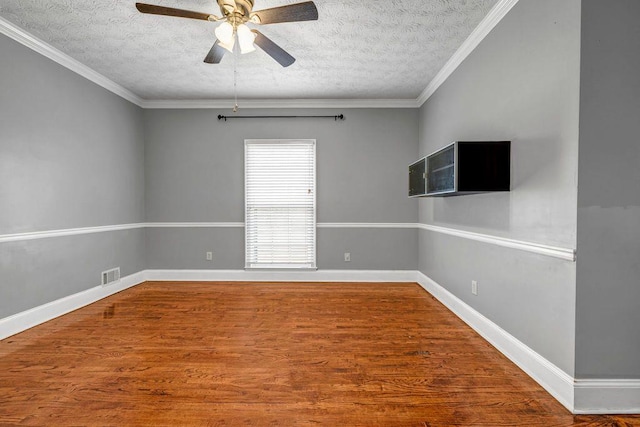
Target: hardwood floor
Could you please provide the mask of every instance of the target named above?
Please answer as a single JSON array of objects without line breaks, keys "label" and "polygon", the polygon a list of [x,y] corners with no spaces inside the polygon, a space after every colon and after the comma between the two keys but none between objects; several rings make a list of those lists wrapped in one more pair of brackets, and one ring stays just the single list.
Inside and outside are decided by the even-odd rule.
[{"label": "hardwood floor", "polygon": [[544,390],[416,284],[363,284],[343,283],[321,284],[191,283],[148,282],[0,342],[0,425],[201,426],[640,426],[640,416],[572,416]]}]

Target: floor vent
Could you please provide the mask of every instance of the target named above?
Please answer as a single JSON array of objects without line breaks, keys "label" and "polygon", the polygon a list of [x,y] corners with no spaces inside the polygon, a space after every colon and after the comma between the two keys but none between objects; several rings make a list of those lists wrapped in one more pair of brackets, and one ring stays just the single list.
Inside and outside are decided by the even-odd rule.
[{"label": "floor vent", "polygon": [[102,284],[103,286],[111,284],[120,280],[120,268],[118,267],[113,269],[102,272]]}]

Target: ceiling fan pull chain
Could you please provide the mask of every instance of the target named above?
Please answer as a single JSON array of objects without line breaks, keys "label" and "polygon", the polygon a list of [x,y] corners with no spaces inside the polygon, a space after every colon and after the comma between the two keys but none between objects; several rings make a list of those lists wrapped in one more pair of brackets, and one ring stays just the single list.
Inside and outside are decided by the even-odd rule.
[{"label": "ceiling fan pull chain", "polygon": [[235,104],[233,110],[235,114],[238,110],[237,89],[237,52],[234,48],[234,54],[233,52],[234,60],[234,96]]}]

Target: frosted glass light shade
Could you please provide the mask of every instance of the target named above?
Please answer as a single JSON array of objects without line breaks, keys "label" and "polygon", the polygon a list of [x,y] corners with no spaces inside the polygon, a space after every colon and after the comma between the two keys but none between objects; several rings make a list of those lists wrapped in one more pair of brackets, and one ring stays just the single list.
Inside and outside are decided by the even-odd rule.
[{"label": "frosted glass light shade", "polygon": [[241,53],[243,54],[252,52],[256,50],[254,44],[253,45],[256,35],[244,24],[240,24],[237,28],[238,41],[240,46]]},{"label": "frosted glass light shade", "polygon": [[227,22],[224,22],[215,29],[215,34],[219,41],[219,45],[224,48],[230,52],[233,52],[233,48],[235,43],[234,30],[233,26]]}]

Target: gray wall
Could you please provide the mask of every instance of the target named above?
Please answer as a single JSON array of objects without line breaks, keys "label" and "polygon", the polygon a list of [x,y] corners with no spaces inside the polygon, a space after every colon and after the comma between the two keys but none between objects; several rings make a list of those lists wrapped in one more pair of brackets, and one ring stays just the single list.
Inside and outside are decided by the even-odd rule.
[{"label": "gray wall", "polygon": [[636,0],[620,0],[610,1],[584,0],[582,9],[580,153],[579,160],[578,221],[576,372],[577,378],[640,378],[640,311],[638,307],[640,300],[640,45],[640,3]]},{"label": "gray wall", "polygon": [[[243,140],[254,138],[312,138],[318,141],[318,222],[420,222],[557,246],[578,248],[577,264],[424,230],[355,228],[319,228],[318,233],[318,266],[325,269],[390,269],[422,271],[568,373],[580,378],[640,378],[640,340],[637,332],[640,265],[640,145],[636,139],[640,131],[640,35],[636,17],[640,16],[640,4],[635,0],[600,1],[596,0],[540,0],[520,2],[420,110],[346,109],[346,122],[311,120],[262,120],[218,122],[217,114],[232,114],[227,110],[142,110],[0,34],[0,139],[0,235],[58,229],[144,222],[243,222]],[[238,269],[244,266],[243,228],[187,228],[119,231],[6,243],[0,243],[0,318],[99,285],[99,272],[120,265],[123,276],[148,268]],[[512,192],[412,201],[406,198],[406,165],[454,140],[512,139]],[[245,111],[241,114],[300,114],[295,110]],[[479,281],[479,296],[470,295],[470,280]],[[336,114],[335,110],[305,110],[303,114]],[[342,252],[351,252],[352,263],[343,263]],[[204,261],[205,251],[214,251],[214,261]]]},{"label": "gray wall", "polygon": [[[145,137],[146,209],[148,222],[244,222],[244,139],[300,138],[317,139],[317,222],[398,223],[417,222],[417,201],[407,199],[407,165],[415,159],[418,138],[417,109],[349,109],[344,110],[304,110],[304,115],[345,113],[346,121],[336,121],[329,119],[267,119],[218,121],[217,114],[231,115],[230,110],[144,110]],[[318,233],[318,267],[324,269],[417,269],[417,238],[414,231],[399,229],[335,229],[319,228]],[[244,264],[244,231],[237,229],[147,229],[147,260],[150,268],[242,268]],[[242,115],[284,115],[301,114],[299,110],[241,110]],[[206,263],[205,250],[214,251],[214,261]],[[343,262],[343,252],[351,252],[352,262]]]},{"label": "gray wall", "polygon": [[[0,69],[0,235],[49,230],[140,222],[144,221],[144,153],[142,115],[139,108],[1,34],[0,55],[3,59]],[[0,318],[10,315],[100,284],[100,272],[120,265],[124,276],[144,269],[144,231],[138,230],[7,243],[0,243]]]},{"label": "gray wall", "polygon": [[[424,105],[420,113],[420,154],[426,155],[455,140],[512,140],[512,192],[442,198],[425,198],[420,201],[419,212],[420,222],[573,249],[576,243],[576,184],[578,146],[580,47],[580,0],[520,1]],[[421,230],[419,269],[440,284],[569,374],[574,372],[575,304],[575,263]],[[471,280],[479,281],[479,296],[471,295]]]}]

